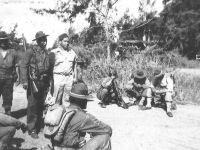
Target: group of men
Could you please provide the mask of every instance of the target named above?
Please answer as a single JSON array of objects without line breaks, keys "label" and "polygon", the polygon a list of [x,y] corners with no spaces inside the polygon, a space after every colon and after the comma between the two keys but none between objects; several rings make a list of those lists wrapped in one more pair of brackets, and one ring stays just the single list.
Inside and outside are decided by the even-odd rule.
[{"label": "group of men", "polygon": [[[63,132],[63,137],[60,141],[56,143],[52,140],[55,138],[51,136],[52,148],[48,147],[50,149],[57,149],[76,150],[74,149],[93,150],[101,149],[110,150],[111,148],[110,137],[112,134],[112,130],[110,126],[99,121],[93,116],[82,110],[86,109],[88,97],[88,88],[85,82],[78,79],[77,70],[77,55],[73,50],[69,48],[69,37],[65,32],[58,37],[58,47],[49,53],[46,51],[47,39],[47,35],[41,31],[37,32],[33,41],[36,41],[37,45],[32,46],[26,50],[20,64],[15,50],[11,49],[10,50],[8,36],[3,30],[0,33],[0,95],[2,95],[3,101],[3,107],[5,110],[5,114],[1,112],[2,117],[0,117],[0,150],[7,150],[12,140],[16,129],[22,129],[23,133],[27,129],[30,136],[35,139],[39,138],[38,133],[41,132],[44,126],[44,118],[43,112],[47,106],[49,107],[57,103],[59,93],[61,88],[64,89],[60,104],[67,110],[74,110],[76,113],[70,121],[67,127]],[[18,83],[20,78],[24,89],[26,90],[28,103],[27,110],[27,125],[11,116],[11,111],[13,96],[13,85],[16,80]],[[85,144],[83,139],[87,131],[91,136],[91,140]],[[47,100],[47,95],[49,94],[53,97]],[[13,74],[17,75],[15,80]],[[20,67],[20,73],[18,72]]]},{"label": "group of men", "polygon": [[[156,107],[161,107],[166,110],[166,112],[169,117],[173,117],[172,110],[172,109],[176,109],[175,103],[173,103],[174,89],[174,81],[173,74],[169,73],[164,73],[162,67],[160,66],[154,70],[153,76],[153,80],[150,82],[149,77],[148,79],[147,75],[144,70],[140,69],[138,69],[131,74],[131,78],[129,82],[126,84],[124,89],[130,101],[130,105],[138,105],[140,111],[141,110],[147,110],[152,108],[152,105]],[[116,100],[119,95],[119,93],[115,90],[118,85],[116,82],[117,76],[117,71],[113,68],[111,68],[110,71],[109,76],[103,79],[101,83],[101,86],[97,93],[97,98],[101,100],[100,104],[102,108],[106,108],[106,106],[110,103],[116,103]]]}]

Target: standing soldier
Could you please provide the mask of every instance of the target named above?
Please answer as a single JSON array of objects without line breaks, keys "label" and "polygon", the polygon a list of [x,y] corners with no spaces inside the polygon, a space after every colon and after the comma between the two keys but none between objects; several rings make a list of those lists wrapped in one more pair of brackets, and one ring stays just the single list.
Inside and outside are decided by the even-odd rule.
[{"label": "standing soldier", "polygon": [[[130,98],[135,98],[137,102],[138,100],[139,102],[139,110],[144,110],[151,109],[152,93],[151,88],[152,86],[149,80],[146,76],[146,74],[143,70],[139,69],[137,71],[132,74],[131,79],[128,83],[125,88],[128,96]],[[147,103],[145,107],[144,105],[144,101],[147,100]]]},{"label": "standing soldier", "polygon": [[35,37],[37,38],[32,41],[37,41],[37,46],[35,46],[31,48],[26,51],[24,56],[22,59],[22,64],[21,68],[22,72],[21,74],[22,76],[22,80],[23,88],[28,91],[27,92],[28,105],[27,108],[27,119],[28,131],[31,136],[31,137],[36,139],[39,138],[37,134],[40,129],[43,122],[42,120],[44,103],[48,91],[49,85],[49,77],[48,73],[49,67],[49,59],[48,54],[46,50],[47,40],[47,35],[41,31],[40,31],[38,32],[37,32]]},{"label": "standing soldier", "polygon": [[[60,87],[65,86],[65,91],[70,91],[71,89],[72,83],[77,80],[77,66],[76,62],[77,56],[75,52],[71,49],[69,47],[69,38],[67,34],[65,32],[58,37],[59,43],[59,47],[51,51],[49,55],[50,59],[50,64],[51,72],[53,80],[51,88],[51,90],[53,97],[57,97],[56,96]],[[69,96],[65,93],[69,93],[70,92],[65,92],[63,98],[63,102],[62,100],[63,105],[68,106],[69,104]]]},{"label": "standing soldier", "polygon": [[154,76],[153,85],[154,87],[152,91],[153,92],[155,107],[157,104],[157,106],[162,103],[163,100],[167,107],[166,110],[167,114],[169,117],[173,117],[173,115],[171,111],[172,107],[173,98],[172,97],[173,95],[174,83],[173,79],[170,74],[164,73],[163,72],[161,67],[158,67],[154,72]]},{"label": "standing soldier", "polygon": [[5,114],[10,115],[11,113],[11,109],[13,97],[13,85],[14,79],[13,72],[16,72],[17,76],[17,82],[19,82],[19,67],[17,54],[15,50],[13,49],[9,49],[8,37],[6,33],[7,32],[1,31],[0,34],[0,97],[2,94],[3,99],[3,103],[2,106],[3,106],[5,110]]}]

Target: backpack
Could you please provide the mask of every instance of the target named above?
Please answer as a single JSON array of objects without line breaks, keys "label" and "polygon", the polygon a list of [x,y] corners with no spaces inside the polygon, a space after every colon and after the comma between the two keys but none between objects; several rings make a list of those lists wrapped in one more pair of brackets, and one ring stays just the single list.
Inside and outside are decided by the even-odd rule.
[{"label": "backpack", "polygon": [[51,112],[49,116],[50,118],[51,114],[53,116],[57,115],[56,114],[60,116],[57,116],[59,119],[60,117],[58,125],[57,124],[51,125],[49,123],[45,122],[44,132],[44,136],[47,138],[50,138],[54,140],[55,141],[61,142],[63,140],[64,132],[65,128],[67,127],[71,120],[74,115],[75,115],[76,111],[77,110],[73,110],[68,108],[63,109],[65,110],[64,113],[57,113],[57,112],[62,110],[58,108],[64,107],[62,106],[64,105],[61,105],[59,106],[52,111]]}]

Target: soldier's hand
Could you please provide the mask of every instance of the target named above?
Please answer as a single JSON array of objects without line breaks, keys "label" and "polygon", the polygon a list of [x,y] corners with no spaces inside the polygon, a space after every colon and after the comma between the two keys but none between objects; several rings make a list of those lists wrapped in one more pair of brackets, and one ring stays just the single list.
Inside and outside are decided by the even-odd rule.
[{"label": "soldier's hand", "polygon": [[28,129],[26,124],[24,123],[22,123],[21,127],[20,127],[23,133],[25,133],[27,130]]},{"label": "soldier's hand", "polygon": [[20,83],[20,81],[19,76],[16,81],[16,84],[14,85],[18,86]]},{"label": "soldier's hand", "polygon": [[23,87],[26,91],[28,88],[28,83],[23,83]]}]

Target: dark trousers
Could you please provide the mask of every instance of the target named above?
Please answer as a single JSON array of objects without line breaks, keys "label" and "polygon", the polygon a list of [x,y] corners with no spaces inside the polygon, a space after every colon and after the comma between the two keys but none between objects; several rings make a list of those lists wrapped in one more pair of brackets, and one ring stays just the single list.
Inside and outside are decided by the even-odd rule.
[{"label": "dark trousers", "polygon": [[12,104],[13,96],[13,79],[0,79],[0,96],[2,96],[3,101],[2,108],[3,106],[5,110],[6,109],[11,108]]},{"label": "dark trousers", "polygon": [[11,142],[13,138],[16,131],[16,128],[13,126],[8,126],[6,127],[0,127],[0,150],[6,150],[8,145],[10,145]]},{"label": "dark trousers", "polygon": [[27,121],[28,131],[29,133],[33,132],[37,133],[43,126],[43,118],[44,102],[46,98],[47,92],[47,88],[45,84],[42,85],[44,86],[40,86],[37,93],[33,93],[30,86],[28,87],[27,92],[28,105],[27,108]]}]

